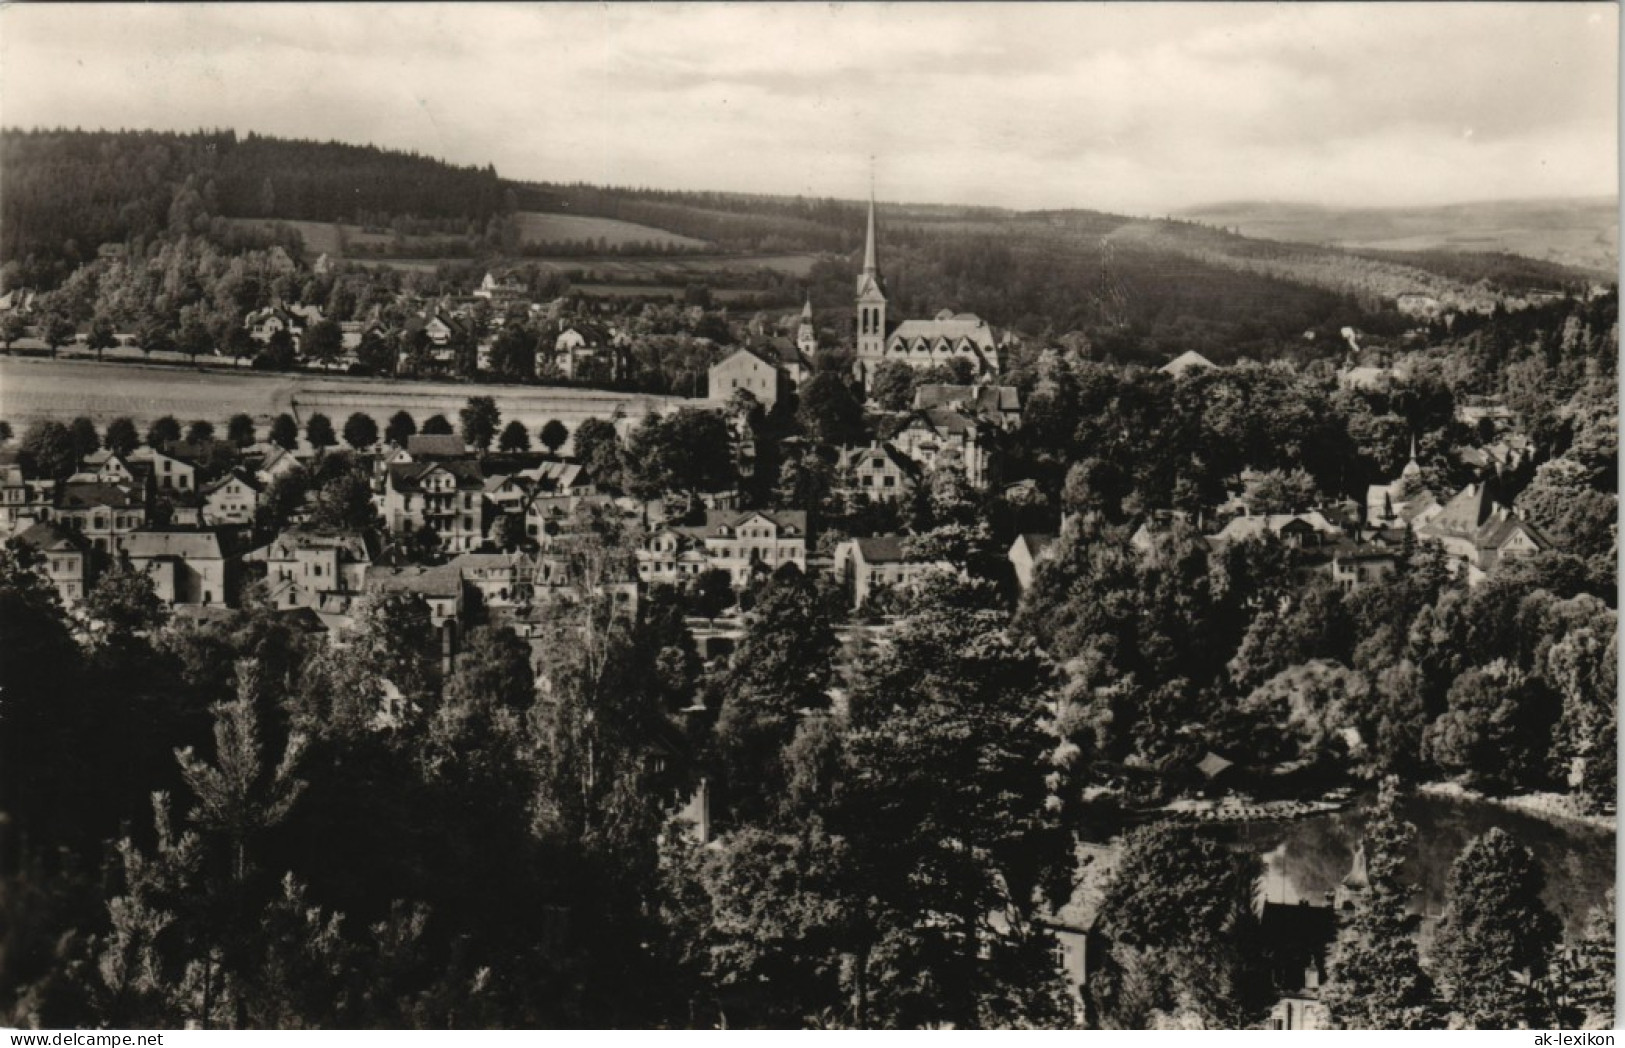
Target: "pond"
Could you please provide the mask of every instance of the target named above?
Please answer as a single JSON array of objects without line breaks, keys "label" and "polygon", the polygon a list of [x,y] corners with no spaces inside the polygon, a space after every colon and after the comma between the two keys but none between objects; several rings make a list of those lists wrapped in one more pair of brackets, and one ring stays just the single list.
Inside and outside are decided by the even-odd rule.
[{"label": "pond", "polygon": [[[1548,907],[1563,920],[1570,938],[1583,930],[1590,907],[1603,905],[1615,881],[1615,834],[1609,830],[1573,821],[1551,821],[1483,801],[1432,795],[1415,795],[1402,802],[1402,816],[1417,827],[1416,854],[1406,863],[1406,873],[1419,890],[1415,906],[1424,916],[1435,917],[1444,911],[1450,864],[1471,839],[1497,826],[1531,850],[1545,872],[1546,885],[1543,897]],[[1294,820],[1235,823],[1216,828],[1223,838],[1253,850],[1264,859],[1263,896],[1271,902],[1322,904],[1350,869],[1369,801],[1367,797],[1341,811]]]}]

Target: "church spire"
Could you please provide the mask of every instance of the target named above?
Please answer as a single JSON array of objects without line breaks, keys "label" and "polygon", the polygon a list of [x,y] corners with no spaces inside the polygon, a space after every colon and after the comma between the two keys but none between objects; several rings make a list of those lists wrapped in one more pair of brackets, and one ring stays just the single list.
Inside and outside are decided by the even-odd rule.
[{"label": "church spire", "polygon": [[864,275],[872,278],[877,275],[876,252],[875,217],[875,205],[873,184],[872,182],[868,213],[864,267],[863,271]]},{"label": "church spire", "polygon": [[1403,467],[1402,476],[1411,477],[1420,474],[1421,468],[1417,460],[1417,443],[1414,433],[1411,438],[1410,456],[1407,464]]}]

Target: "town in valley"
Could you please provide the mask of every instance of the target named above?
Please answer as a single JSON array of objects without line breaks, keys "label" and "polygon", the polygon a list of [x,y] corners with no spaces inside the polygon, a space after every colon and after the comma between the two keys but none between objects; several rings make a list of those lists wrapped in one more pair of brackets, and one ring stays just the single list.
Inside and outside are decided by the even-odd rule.
[{"label": "town in valley", "polygon": [[[394,145],[192,125],[128,130],[13,123],[0,133],[0,1024],[37,1029],[1609,1029],[1613,1028],[1618,623],[1618,201],[1562,192],[1462,206],[1188,205],[1153,218],[1098,205],[1083,182],[1064,208],[1014,197],[941,204],[902,150],[843,158],[844,188],[641,188],[642,172],[591,181]],[[844,4],[820,15],[764,5],[730,19],[821,18],[891,32],[897,9]],[[516,29],[580,11],[471,8]],[[1118,15],[1015,7],[1013,20]],[[929,27],[994,15],[920,11]],[[681,4],[631,21],[717,13]],[[745,187],[727,163],[693,176]],[[1499,5],[1544,32],[1559,18]]]}]

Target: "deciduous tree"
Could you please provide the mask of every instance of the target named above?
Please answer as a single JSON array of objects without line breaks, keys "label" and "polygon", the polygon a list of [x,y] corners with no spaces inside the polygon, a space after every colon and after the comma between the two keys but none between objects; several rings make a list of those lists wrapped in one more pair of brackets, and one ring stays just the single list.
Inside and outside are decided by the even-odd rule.
[{"label": "deciduous tree", "polygon": [[108,425],[104,435],[105,447],[121,456],[127,456],[140,446],[140,438],[134,423],[130,418],[121,416],[112,420]]},{"label": "deciduous tree", "polygon": [[862,444],[866,440],[862,408],[840,376],[826,372],[813,375],[802,386],[798,393],[797,421],[810,438],[823,443],[838,446]]},{"label": "deciduous tree", "polygon": [[417,432],[417,425],[411,414],[402,409],[393,414],[387,424],[384,435],[384,439],[397,446],[404,447],[410,437]]},{"label": "deciduous tree", "polygon": [[246,448],[254,444],[257,438],[255,421],[250,415],[243,413],[238,413],[231,416],[227,423],[227,440],[240,448]]},{"label": "deciduous tree", "polygon": [[115,348],[118,344],[112,320],[107,315],[98,313],[92,322],[88,337],[88,346],[96,352],[98,360],[102,359],[103,353],[106,349]]},{"label": "deciduous tree", "polygon": [[168,621],[170,611],[157,594],[152,577],[147,572],[134,568],[128,561],[120,560],[103,573],[87,595],[86,608],[91,618],[102,625],[113,637],[127,637],[157,629]]},{"label": "deciduous tree", "polygon": [[1237,855],[1190,829],[1164,823],[1132,832],[1123,841],[1120,859],[1100,905],[1100,930],[1110,944],[1105,962],[1088,986],[1107,1024],[1117,1028],[1145,1028],[1171,1017],[1193,1019],[1208,1027],[1240,1028],[1261,1004],[1256,977],[1248,969],[1249,939],[1255,929],[1252,901],[1258,874],[1258,859]]},{"label": "deciduous tree", "polygon": [[540,441],[548,450],[550,454],[556,455],[569,438],[569,432],[566,426],[560,421],[554,419],[548,421],[543,427],[539,434]]},{"label": "deciduous tree", "polygon": [[488,450],[497,434],[501,416],[493,398],[486,396],[470,397],[460,413],[461,433],[464,442],[483,451]]},{"label": "deciduous tree", "polygon": [[575,455],[598,486],[617,492],[621,485],[621,444],[613,423],[589,417],[579,424],[575,436]]},{"label": "deciduous tree", "polygon": [[1448,881],[1448,905],[1435,942],[1434,955],[1438,973],[1453,1008],[1470,1029],[1503,1029],[1543,1026],[1548,1019],[1535,988],[1560,933],[1559,923],[1540,899],[1545,877],[1531,852],[1503,830],[1493,829],[1469,843],[1452,864]]},{"label": "deciduous tree", "polygon": [[334,320],[324,319],[311,325],[301,340],[301,348],[306,359],[327,366],[337,360],[343,350],[343,336],[339,325]]},{"label": "deciduous tree", "polygon": [[887,360],[880,364],[871,378],[869,392],[870,399],[884,409],[897,412],[909,410],[912,406],[917,379],[917,371],[910,365],[900,360]]},{"label": "deciduous tree", "polygon": [[360,412],[355,412],[348,417],[343,428],[343,437],[345,442],[358,451],[370,448],[378,442],[379,434],[377,423],[370,415]]},{"label": "deciduous tree", "polygon": [[284,449],[291,452],[297,449],[299,440],[297,423],[291,414],[283,413],[274,418],[270,431],[270,438],[271,442]]},{"label": "deciduous tree", "polygon": [[46,421],[33,424],[23,437],[19,451],[20,463],[28,475],[62,480],[69,476],[78,468],[78,457],[73,437],[68,428],[59,422]]},{"label": "deciduous tree", "polygon": [[306,441],[319,451],[336,446],[338,441],[330,419],[323,413],[318,412],[312,414],[306,422],[305,435]]},{"label": "deciduous tree", "polygon": [[173,416],[167,415],[156,420],[149,425],[145,437],[145,443],[149,448],[160,449],[170,443],[181,439],[182,433],[180,424]]},{"label": "deciduous tree", "polygon": [[69,434],[73,444],[75,453],[79,460],[101,448],[101,441],[98,435],[93,420],[86,416],[77,416],[69,425]]},{"label": "deciduous tree", "polygon": [[498,446],[501,451],[508,452],[515,452],[528,451],[530,447],[530,436],[523,423],[517,419],[513,419],[505,426],[498,441]]}]

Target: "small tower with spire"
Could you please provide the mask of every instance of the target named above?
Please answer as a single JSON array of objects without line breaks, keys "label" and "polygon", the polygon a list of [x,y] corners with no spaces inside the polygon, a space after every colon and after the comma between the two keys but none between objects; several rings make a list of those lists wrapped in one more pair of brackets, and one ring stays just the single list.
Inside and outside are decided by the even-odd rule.
[{"label": "small tower with spire", "polygon": [[1417,447],[1416,438],[1413,433],[1411,440],[1409,460],[1402,470],[1402,477],[1411,478],[1421,475],[1421,468],[1417,460]]},{"label": "small tower with spire", "polygon": [[809,295],[805,302],[797,329],[796,338],[796,345],[798,350],[810,358],[816,352],[817,346],[816,330],[814,324],[812,304]]},{"label": "small tower with spire", "polygon": [[863,270],[857,279],[856,296],[856,369],[866,388],[884,355],[886,331],[886,308],[887,302],[877,264],[876,239],[876,219],[873,180],[872,176]]}]

